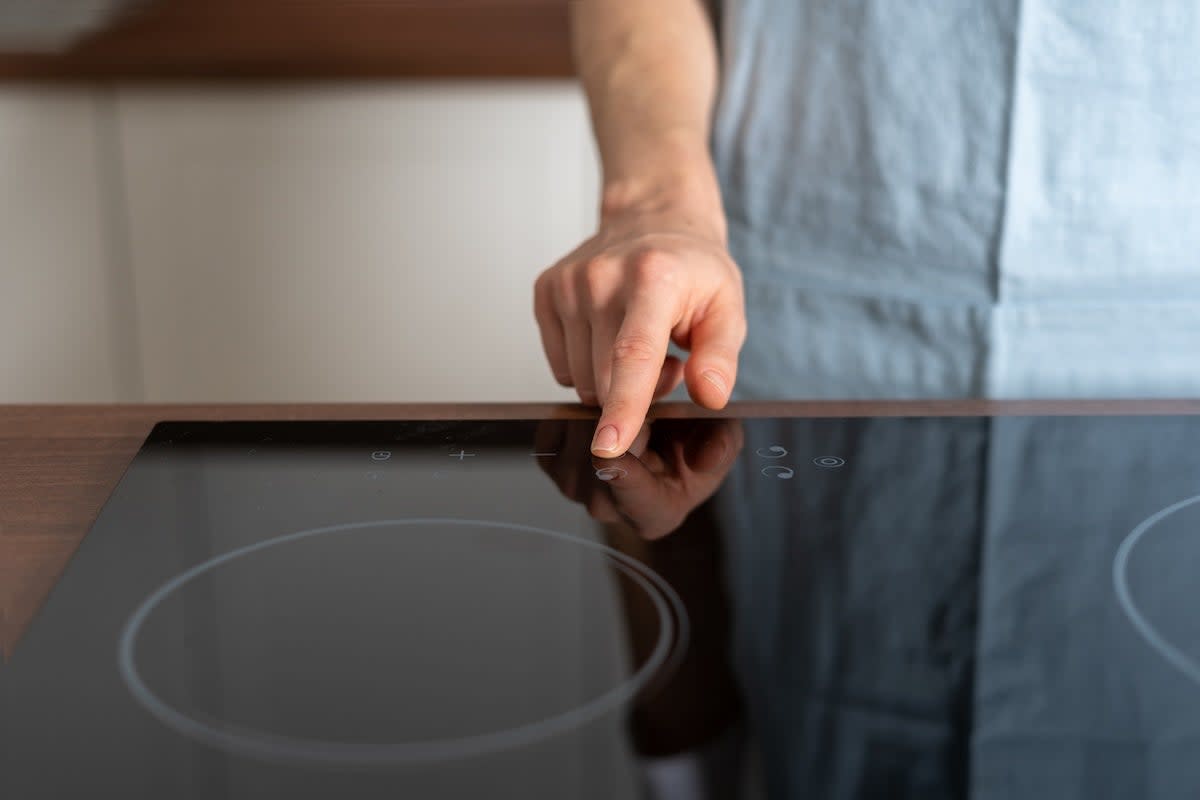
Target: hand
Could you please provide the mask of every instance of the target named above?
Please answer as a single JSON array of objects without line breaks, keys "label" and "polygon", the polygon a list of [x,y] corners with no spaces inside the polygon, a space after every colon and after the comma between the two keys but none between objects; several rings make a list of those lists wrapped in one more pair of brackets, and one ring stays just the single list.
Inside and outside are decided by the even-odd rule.
[{"label": "hand", "polygon": [[[685,217],[659,211],[648,213],[628,212],[607,216],[597,234],[538,277],[535,286],[535,312],[547,359],[560,385],[574,386],[582,403],[604,407],[590,449],[597,456],[614,457],[625,453],[635,438],[653,400],[672,391],[684,377],[692,400],[705,407],[719,410],[726,404],[736,378],[738,353],[745,339],[746,324],[740,271],[729,255],[721,233],[704,230]],[[686,365],[666,352],[670,341],[691,352]]]},{"label": "hand", "polygon": [[[540,426],[535,436],[537,450],[560,454],[551,460],[538,461],[565,496],[586,506],[590,515],[601,522],[626,522],[644,539],[656,540],[678,529],[691,512],[715,492],[727,475],[745,442],[741,422],[729,419],[662,421],[641,426],[629,451],[617,458],[592,458],[588,452],[589,429],[580,421],[548,420]],[[597,477],[597,470],[603,470],[608,480]]]}]

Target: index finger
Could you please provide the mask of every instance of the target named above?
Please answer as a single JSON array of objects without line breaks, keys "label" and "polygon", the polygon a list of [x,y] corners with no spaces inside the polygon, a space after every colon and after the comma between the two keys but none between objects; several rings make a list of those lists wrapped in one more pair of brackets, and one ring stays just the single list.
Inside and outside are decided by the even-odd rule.
[{"label": "index finger", "polygon": [[643,424],[653,398],[667,352],[674,315],[670,303],[647,292],[639,292],[634,295],[612,346],[611,378],[609,390],[591,447],[595,455],[611,458],[621,455],[627,450]]}]

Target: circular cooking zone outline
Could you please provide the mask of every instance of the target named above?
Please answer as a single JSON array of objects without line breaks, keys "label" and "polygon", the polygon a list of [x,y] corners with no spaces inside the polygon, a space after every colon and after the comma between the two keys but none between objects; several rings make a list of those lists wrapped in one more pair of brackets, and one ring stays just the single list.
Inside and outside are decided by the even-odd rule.
[{"label": "circular cooking zone outline", "polygon": [[813,464],[819,467],[827,469],[839,468],[845,465],[845,460],[836,456],[821,456],[813,459]]},{"label": "circular cooking zone outline", "polygon": [[[530,744],[579,727],[621,706],[648,686],[653,680],[674,670],[686,650],[689,636],[689,621],[681,599],[667,581],[641,562],[604,544],[583,539],[562,532],[514,523],[467,519],[432,517],[348,523],[297,531],[235,549],[194,566],[162,584],[142,601],[123,626],[118,645],[118,669],[133,698],[160,722],[183,735],[221,750],[264,760],[320,762],[334,764],[377,765],[411,764],[459,759]],[[194,718],[166,704],[146,685],[138,671],[135,658],[136,642],[143,623],[161,602],[190,581],[236,559],[269,548],[325,534],[345,534],[373,528],[418,525],[470,525],[530,533],[574,544],[606,555],[621,572],[650,596],[659,619],[660,638],[642,666],[628,679],[591,700],[560,714],[504,730],[459,737],[396,743],[350,743],[284,736],[226,723]]]},{"label": "circular cooking zone outline", "polygon": [[1115,592],[1122,610],[1144,640],[1169,663],[1178,669],[1191,680],[1200,685],[1200,665],[1181,650],[1169,642],[1144,616],[1133,599],[1128,580],[1128,563],[1137,544],[1157,523],[1183,509],[1200,502],[1200,494],[1167,507],[1150,516],[1131,531],[1121,543],[1113,559],[1112,578]]}]

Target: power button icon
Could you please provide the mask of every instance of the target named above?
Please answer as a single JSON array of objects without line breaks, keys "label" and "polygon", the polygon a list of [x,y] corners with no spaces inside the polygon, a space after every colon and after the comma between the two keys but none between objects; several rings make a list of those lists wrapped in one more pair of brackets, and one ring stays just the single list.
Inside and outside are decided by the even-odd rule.
[{"label": "power button icon", "polygon": [[822,456],[813,459],[813,464],[819,467],[827,469],[833,469],[841,467],[846,463],[844,459],[836,456]]},{"label": "power button icon", "polygon": [[392,453],[389,451],[376,451],[371,454],[372,460],[380,462],[390,460]]}]

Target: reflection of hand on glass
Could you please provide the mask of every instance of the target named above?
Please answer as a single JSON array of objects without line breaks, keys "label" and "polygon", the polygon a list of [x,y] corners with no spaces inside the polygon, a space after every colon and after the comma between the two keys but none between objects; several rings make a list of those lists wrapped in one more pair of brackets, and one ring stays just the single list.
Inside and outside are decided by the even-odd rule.
[{"label": "reflection of hand on glass", "polygon": [[705,419],[654,428],[654,423],[644,424],[627,453],[614,459],[592,457],[590,432],[585,427],[554,419],[541,424],[536,434],[537,450],[558,452],[557,458],[539,462],[565,496],[586,506],[591,517],[605,523],[626,522],[645,539],[657,539],[677,529],[692,510],[709,498],[723,481],[744,444],[741,422],[727,419]]}]

